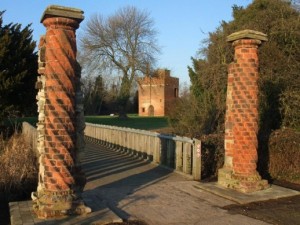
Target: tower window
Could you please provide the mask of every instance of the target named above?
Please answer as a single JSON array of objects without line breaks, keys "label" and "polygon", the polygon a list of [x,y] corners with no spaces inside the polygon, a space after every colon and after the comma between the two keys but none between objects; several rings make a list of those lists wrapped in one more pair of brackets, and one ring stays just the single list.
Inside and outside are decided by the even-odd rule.
[{"label": "tower window", "polygon": [[174,97],[178,97],[178,88],[174,88]]}]

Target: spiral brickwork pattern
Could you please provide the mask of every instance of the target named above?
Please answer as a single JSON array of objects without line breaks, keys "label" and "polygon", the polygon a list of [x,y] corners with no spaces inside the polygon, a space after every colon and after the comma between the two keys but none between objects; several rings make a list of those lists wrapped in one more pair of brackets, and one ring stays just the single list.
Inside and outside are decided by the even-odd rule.
[{"label": "spiral brickwork pattern", "polygon": [[229,138],[234,140],[233,144],[227,145],[230,149],[230,153],[233,154],[233,167],[236,175],[247,176],[256,173],[257,153],[258,111],[258,58],[257,49],[261,41],[257,40],[245,39],[236,41],[232,44],[235,46],[235,63],[230,66],[229,70],[230,78],[229,82],[232,87],[232,92],[230,96],[231,106],[227,113],[228,121],[233,121],[232,132],[227,133],[225,139]]},{"label": "spiral brickwork pattern", "polygon": [[82,214],[90,212],[90,208],[86,207],[83,202],[81,197],[81,193],[85,184],[85,177],[80,168],[80,156],[84,150],[83,133],[85,125],[83,116],[82,93],[80,89],[80,72],[81,68],[76,60],[76,37],[75,32],[83,18],[83,12],[77,9],[64,7],[55,5],[47,7],[42,18],[42,22],[47,30],[45,36],[41,38],[39,46],[39,75],[37,85],[39,92],[37,96],[39,116],[38,129],[39,171],[39,180],[37,192],[32,193],[33,205],[34,211],[39,218],[43,218],[58,217],[71,214]]},{"label": "spiral brickwork pattern", "polygon": [[46,80],[45,85],[45,96],[46,100],[45,105],[45,154],[43,160],[45,167],[45,173],[44,184],[46,189],[50,191],[67,191],[71,189],[74,184],[74,179],[72,175],[73,171],[75,152],[76,131],[75,118],[75,92],[77,79],[75,71],[76,65],[76,41],[74,28],[78,26],[78,22],[68,18],[47,18],[42,23],[47,27],[46,40],[46,51],[45,55],[46,59],[45,76]]},{"label": "spiral brickwork pattern", "polygon": [[225,160],[224,167],[218,171],[218,183],[223,186],[235,189],[244,192],[251,192],[261,190],[268,187],[267,181],[262,180],[256,169],[258,157],[257,151],[258,145],[257,135],[258,131],[258,86],[259,70],[258,47],[266,38],[264,34],[254,31],[248,30],[235,33],[230,38],[235,49],[234,60],[228,67],[228,78],[225,123]]}]

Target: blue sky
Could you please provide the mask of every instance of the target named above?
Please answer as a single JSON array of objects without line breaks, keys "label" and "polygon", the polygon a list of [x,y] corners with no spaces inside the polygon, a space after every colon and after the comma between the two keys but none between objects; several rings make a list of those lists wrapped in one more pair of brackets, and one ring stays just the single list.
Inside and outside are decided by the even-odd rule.
[{"label": "blue sky", "polygon": [[158,58],[157,66],[161,68],[167,68],[171,70],[172,76],[180,77],[180,84],[189,83],[189,79],[187,66],[191,64],[191,57],[196,55],[197,50],[199,49],[203,40],[208,37],[208,33],[214,31],[220,24],[221,20],[230,21],[232,18],[231,14],[233,5],[246,6],[252,2],[251,0],[216,0],[212,1],[206,0],[0,0],[0,11],[6,10],[4,17],[4,24],[11,22],[20,23],[24,26],[32,22],[33,36],[34,40],[38,41],[40,35],[45,34],[45,27],[40,23],[40,19],[46,7],[52,4],[60,5],[79,8],[84,11],[85,18],[77,32],[79,37],[82,33],[82,28],[87,20],[94,14],[99,13],[105,16],[113,13],[121,7],[129,5],[137,7],[139,9],[148,11],[155,22],[155,27],[159,33],[157,37],[158,43],[162,48],[161,54]]}]

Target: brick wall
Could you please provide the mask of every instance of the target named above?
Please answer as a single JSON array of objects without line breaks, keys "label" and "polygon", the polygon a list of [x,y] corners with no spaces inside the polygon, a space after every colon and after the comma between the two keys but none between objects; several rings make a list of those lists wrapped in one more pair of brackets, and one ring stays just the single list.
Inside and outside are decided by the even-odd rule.
[{"label": "brick wall", "polygon": [[176,98],[178,98],[179,88],[179,79],[177,78],[171,77],[167,77],[165,81],[165,90],[164,95],[165,93],[165,115],[168,115],[175,103]]}]

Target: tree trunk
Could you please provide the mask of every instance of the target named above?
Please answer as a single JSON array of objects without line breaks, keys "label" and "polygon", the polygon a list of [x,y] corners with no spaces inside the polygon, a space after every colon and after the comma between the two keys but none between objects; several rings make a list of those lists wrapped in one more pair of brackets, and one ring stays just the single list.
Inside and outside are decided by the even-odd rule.
[{"label": "tree trunk", "polygon": [[119,118],[124,119],[128,118],[127,115],[127,107],[130,96],[130,90],[131,84],[127,73],[124,73],[122,80],[121,86],[117,101],[118,102]]}]

